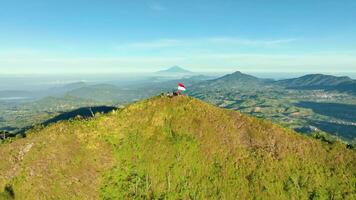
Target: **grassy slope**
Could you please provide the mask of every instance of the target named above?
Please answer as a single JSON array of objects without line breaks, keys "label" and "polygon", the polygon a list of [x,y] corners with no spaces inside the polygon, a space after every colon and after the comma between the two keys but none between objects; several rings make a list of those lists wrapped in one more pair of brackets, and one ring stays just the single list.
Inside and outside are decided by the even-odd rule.
[{"label": "grassy slope", "polygon": [[75,121],[58,123],[41,130],[35,130],[25,139],[20,139],[10,143],[0,145],[0,188],[13,188],[15,197],[21,199],[39,199],[43,198],[68,199],[94,199],[99,198],[110,199],[147,198],[190,199],[250,199],[254,198],[291,199],[321,198],[355,199],[356,169],[356,155],[354,150],[349,150],[339,143],[328,145],[264,121],[242,115],[238,112],[220,109],[192,98],[180,96],[175,98],[158,97],[133,104],[121,110],[105,115],[98,116],[89,121]]}]

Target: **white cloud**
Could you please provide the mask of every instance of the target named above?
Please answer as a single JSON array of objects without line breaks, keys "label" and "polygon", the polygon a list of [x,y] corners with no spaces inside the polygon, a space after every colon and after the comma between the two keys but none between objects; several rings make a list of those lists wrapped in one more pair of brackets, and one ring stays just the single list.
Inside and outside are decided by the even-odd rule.
[{"label": "white cloud", "polygon": [[349,54],[336,54],[320,53],[318,54],[302,54],[298,55],[288,54],[213,54],[196,56],[189,61],[196,64],[201,63],[205,66],[209,66],[212,68],[218,68],[228,70],[234,68],[247,71],[269,71],[292,72],[310,72],[345,71],[352,71],[356,72],[356,56]]},{"label": "white cloud", "polygon": [[[256,40],[236,38],[237,37],[209,37],[211,38],[189,39],[163,39],[131,43],[127,43],[119,46],[115,49],[123,51],[113,51],[106,55],[86,56],[80,56],[80,52],[76,55],[51,51],[39,50],[28,48],[0,49],[0,73],[32,73],[36,72],[65,73],[91,73],[102,72],[104,73],[132,71],[143,72],[155,71],[162,67],[176,65],[186,66],[196,71],[232,71],[236,70],[255,71],[317,71],[321,72],[330,71],[356,71],[356,52],[323,52],[311,54],[310,53],[288,54],[283,51],[274,52],[273,54],[266,50],[261,53],[254,52],[250,50],[242,51],[235,50],[233,47],[238,46],[257,47],[251,49],[260,49],[259,47],[273,48],[280,45],[283,46],[296,41],[296,39]],[[229,51],[224,51],[226,47],[230,47]],[[138,53],[141,49],[145,52]],[[160,52],[152,54],[150,52]]]},{"label": "white cloud", "polygon": [[233,37],[218,37],[214,38],[208,38],[207,41],[212,43],[233,45],[237,45],[256,46],[270,46],[284,44],[293,42],[297,40],[298,39],[292,38],[283,39],[267,40],[256,40],[248,39]]},{"label": "white cloud", "polygon": [[265,47],[269,48],[276,47],[297,41],[297,39],[293,38],[280,39],[270,40],[257,40],[249,39],[234,37],[213,37],[209,38],[187,39],[182,38],[172,39],[174,38],[168,39],[162,39],[147,41],[129,43],[118,45],[114,49],[121,50],[129,50],[127,51],[134,50],[132,51],[139,50],[154,50],[167,48],[180,47],[194,49],[206,49],[208,48],[213,49],[219,47]]},{"label": "white cloud", "polygon": [[146,72],[155,71],[166,66],[179,65],[187,67],[195,71],[233,71],[237,70],[248,71],[255,71],[304,72],[309,72],[316,71],[320,72],[335,71],[355,71],[356,67],[356,56],[351,54],[321,54],[314,54],[293,55],[285,54],[231,54],[189,54],[178,56],[128,56],[106,57],[35,57],[25,57],[21,59],[6,59],[0,58],[0,73],[88,73],[103,73],[126,72]]}]

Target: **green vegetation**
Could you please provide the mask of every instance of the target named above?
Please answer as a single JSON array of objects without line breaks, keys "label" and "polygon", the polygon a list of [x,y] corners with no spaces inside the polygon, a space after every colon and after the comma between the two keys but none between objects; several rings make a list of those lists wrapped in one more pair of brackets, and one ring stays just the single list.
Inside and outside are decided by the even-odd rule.
[{"label": "green vegetation", "polygon": [[2,196],[14,196],[18,199],[356,199],[356,150],[346,148],[344,144],[337,141],[330,142],[300,135],[290,130],[260,119],[243,115],[235,111],[221,109],[193,98],[182,96],[172,98],[161,96],[131,104],[124,108],[104,115],[99,113],[92,120],[73,120],[56,123],[47,127],[34,129],[29,132],[26,138],[18,139],[0,145],[0,188],[4,189]]},{"label": "green vegetation", "polygon": [[[144,84],[140,82],[126,87],[120,87],[108,84],[100,84],[90,85],[80,82],[69,84],[62,87],[54,88],[50,92],[46,91],[40,92],[41,96],[54,95],[38,99],[23,99],[3,100],[0,98],[0,130],[2,130],[15,134],[31,126],[43,123],[64,113],[71,112],[83,107],[104,106],[114,106],[119,107],[136,101],[142,99],[148,98],[159,93],[170,92],[176,87],[177,80],[169,80],[161,78],[165,80],[164,84],[160,78],[155,78]],[[195,76],[188,78],[183,78],[182,81],[188,85],[207,79],[205,76]],[[1,96],[10,95],[16,92],[25,95],[26,93],[22,91],[14,91],[9,93],[9,91],[0,91],[0,97]]]},{"label": "green vegetation", "polygon": [[102,102],[97,102],[92,100],[88,100],[71,96],[65,96],[63,97],[47,97],[37,101],[31,102],[22,103],[18,103],[0,102],[0,116],[2,116],[0,119],[0,130],[4,129],[5,130],[13,133],[21,130],[24,128],[39,124],[45,121],[61,114],[61,113],[71,111],[83,107],[95,106],[102,105]]},{"label": "green vegetation", "polygon": [[[308,75],[294,79],[290,79],[274,82],[269,80],[261,79],[245,74],[236,71],[235,73],[216,79],[199,83],[195,85],[188,91],[190,95],[200,99],[214,104],[220,107],[237,110],[250,115],[269,120],[302,133],[310,134],[316,131],[330,133],[350,143],[356,144],[356,108],[356,97],[350,93],[343,93],[330,89],[329,86],[335,87],[350,81],[356,82],[348,77],[339,77],[323,75]],[[294,89],[286,89],[289,86]]]},{"label": "green vegetation", "polygon": [[53,95],[56,97],[47,97],[39,100],[18,98],[36,96],[25,91],[0,91],[4,97],[14,97],[7,100],[0,100],[0,129],[8,132],[13,136],[17,133],[34,125],[56,118],[64,113],[71,112],[83,107],[104,106],[112,106],[119,107],[160,93],[171,92],[176,86],[177,82],[183,82],[187,86],[189,95],[214,104],[220,107],[236,110],[260,118],[267,119],[286,127],[293,129],[298,132],[310,135],[315,131],[332,134],[351,144],[356,145],[356,111],[355,107],[356,103],[355,93],[353,93],[355,81],[348,77],[340,77],[318,74],[307,75],[298,78],[275,81],[268,79],[262,79],[246,74],[237,72],[213,79],[206,76],[190,76],[176,80],[166,75],[148,78],[144,80],[128,83],[120,86],[109,84],[88,84],[81,82],[69,84],[61,87],[55,88],[49,92],[38,92],[37,96]]},{"label": "green vegetation", "polygon": [[296,78],[277,81],[275,84],[284,86],[290,88],[309,90],[312,89],[316,89],[331,90],[336,91],[347,92],[352,94],[356,94],[356,81],[346,76],[337,77],[337,76],[318,74],[310,74],[300,77]]}]

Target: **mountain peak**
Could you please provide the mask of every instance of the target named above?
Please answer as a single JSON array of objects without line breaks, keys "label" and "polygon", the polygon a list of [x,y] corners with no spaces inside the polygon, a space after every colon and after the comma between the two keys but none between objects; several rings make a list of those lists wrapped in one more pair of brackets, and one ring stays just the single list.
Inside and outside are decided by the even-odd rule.
[{"label": "mountain peak", "polygon": [[239,75],[243,74],[243,73],[239,71],[236,71],[231,74]]},{"label": "mountain peak", "polygon": [[181,67],[177,66],[173,66],[164,70],[158,71],[158,73],[192,73],[192,72]]},{"label": "mountain peak", "polygon": [[[169,97],[162,95],[138,102],[107,114],[97,115],[90,120],[75,120],[56,123],[42,129],[35,129],[26,137],[0,146],[0,167],[0,188],[9,188],[14,190],[17,199],[70,199],[74,197],[80,199],[129,199],[147,197],[187,199],[193,196],[199,199],[233,199],[238,196],[244,199],[261,198],[283,198],[298,195],[302,199],[309,199],[311,188],[315,193],[328,192],[345,197],[354,194],[354,185],[349,181],[355,178],[355,153],[339,143],[330,146],[314,139],[308,138],[274,124],[244,115],[238,112],[219,108],[194,98],[186,96]],[[295,176],[299,182],[293,182]],[[302,181],[303,187],[297,184]],[[7,190],[1,195],[6,195]]]},{"label": "mountain peak", "polygon": [[220,78],[217,79],[222,80],[239,81],[249,81],[258,82],[260,81],[259,78],[255,77],[251,75],[245,74],[239,71],[236,71],[230,74],[228,74]]}]

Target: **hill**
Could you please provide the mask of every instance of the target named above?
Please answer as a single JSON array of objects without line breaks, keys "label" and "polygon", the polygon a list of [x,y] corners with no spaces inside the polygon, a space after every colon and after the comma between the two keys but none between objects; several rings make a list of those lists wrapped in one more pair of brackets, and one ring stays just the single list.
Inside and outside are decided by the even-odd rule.
[{"label": "hill", "polygon": [[277,85],[279,85],[292,89],[309,89],[313,90],[317,89],[330,90],[335,90],[343,92],[350,92],[356,94],[356,81],[346,76],[343,76],[339,77],[330,75],[318,74],[310,74],[301,77],[290,79],[281,80],[276,82]]},{"label": "hill", "polygon": [[269,80],[263,79],[258,78],[251,75],[246,74],[239,72],[241,71],[236,71],[236,72],[211,80],[206,81],[199,84],[198,89],[199,87],[201,88],[208,87],[214,90],[217,89],[225,89],[225,88],[229,90],[237,89],[248,90],[252,88],[256,89],[262,87],[264,87],[267,82],[269,82]]},{"label": "hill", "polygon": [[172,98],[160,96],[132,104],[122,109],[96,116],[90,120],[74,120],[58,122],[43,128],[36,128],[29,132],[26,138],[18,139],[0,145],[0,188],[5,189],[0,196],[19,199],[202,199],[292,199],[354,199],[356,195],[355,188],[356,155],[354,150],[346,148],[344,144],[337,142],[330,144],[308,137],[299,135],[292,131],[262,120],[246,116],[237,112],[218,108],[193,98],[182,96]]},{"label": "hill", "polygon": [[268,79],[261,79],[254,76],[243,73],[237,71],[230,74],[225,75],[221,77],[209,80],[199,82],[191,86],[188,91],[190,95],[203,100],[214,104],[219,106],[223,104],[224,100],[229,98],[250,99],[254,99],[261,91],[268,92],[272,94],[274,90],[280,88],[269,83],[274,82]]},{"label": "hill", "polygon": [[67,84],[61,86],[55,87],[49,89],[48,93],[53,95],[54,94],[60,95],[70,91],[73,90],[79,89],[84,87],[89,86],[86,82],[81,81],[79,82],[75,82]]}]

